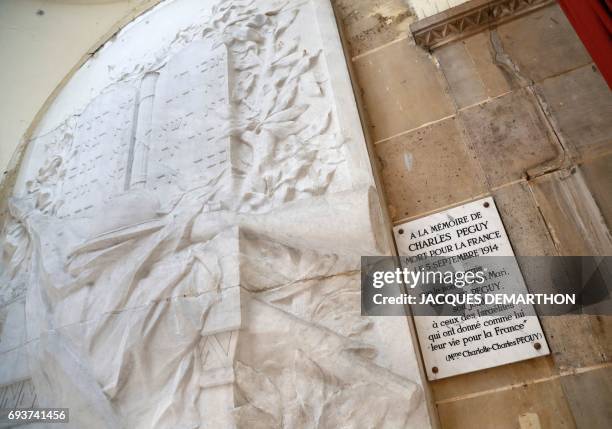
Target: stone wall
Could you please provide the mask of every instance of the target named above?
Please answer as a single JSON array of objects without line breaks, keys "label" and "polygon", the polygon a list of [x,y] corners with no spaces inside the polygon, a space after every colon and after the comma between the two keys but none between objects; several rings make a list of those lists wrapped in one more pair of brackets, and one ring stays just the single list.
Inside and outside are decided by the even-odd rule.
[{"label": "stone wall", "polygon": [[[416,20],[409,8],[396,2],[335,0],[337,19],[342,23],[362,111],[375,151],[392,221],[396,224],[491,194],[495,199],[516,254],[523,255],[612,255],[609,227],[612,221],[612,207],[609,190],[612,186],[612,97],[606,84],[559,7],[554,3],[498,24],[493,22],[481,30],[429,52],[416,45],[408,27]],[[553,355],[430,383],[442,428],[500,427],[607,427],[610,421],[612,374],[611,362],[611,317],[549,317],[542,320]],[[530,290],[537,291],[543,288],[525,272]],[[384,9],[388,15],[381,14],[381,3],[395,5]]]}]

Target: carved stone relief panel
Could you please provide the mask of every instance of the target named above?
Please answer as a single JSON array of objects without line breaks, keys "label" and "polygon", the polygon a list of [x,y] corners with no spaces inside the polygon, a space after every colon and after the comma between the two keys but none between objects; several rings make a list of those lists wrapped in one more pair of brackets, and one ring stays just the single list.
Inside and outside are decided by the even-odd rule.
[{"label": "carved stone relief panel", "polygon": [[[21,302],[22,310],[9,326],[20,325],[22,336],[9,350],[2,349],[2,387],[30,379],[38,406],[70,407],[71,427],[105,428],[334,427],[427,427],[429,423],[414,349],[405,319],[375,320],[359,316],[359,256],[390,253],[391,247],[378,198],[331,6],[328,1],[168,0],[128,25],[93,56],[70,80],[44,116],[30,142],[0,238],[3,251],[0,293],[0,316],[8,313],[14,302]],[[7,325],[0,325],[0,343],[16,338]],[[363,405],[375,400],[377,413],[366,413]]]}]

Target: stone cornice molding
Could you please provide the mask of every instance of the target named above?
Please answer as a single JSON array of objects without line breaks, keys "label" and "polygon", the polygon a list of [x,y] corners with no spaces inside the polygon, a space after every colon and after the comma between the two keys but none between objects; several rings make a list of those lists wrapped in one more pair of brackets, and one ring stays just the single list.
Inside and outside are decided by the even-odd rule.
[{"label": "stone cornice molding", "polygon": [[555,0],[473,0],[468,2],[415,22],[409,27],[417,44],[427,50],[432,50],[450,42],[458,40],[481,31],[493,24],[498,24],[518,17],[553,3]]}]

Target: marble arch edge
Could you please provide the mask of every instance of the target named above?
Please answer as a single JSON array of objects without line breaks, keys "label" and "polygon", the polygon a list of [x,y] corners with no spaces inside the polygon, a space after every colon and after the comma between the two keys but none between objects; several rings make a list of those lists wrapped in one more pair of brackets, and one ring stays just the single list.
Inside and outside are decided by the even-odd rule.
[{"label": "marble arch edge", "polygon": [[231,0],[221,1],[165,0],[124,27],[72,76],[39,122],[29,142],[7,210],[3,215],[0,299],[0,388],[4,398],[19,405],[69,407],[74,428],[189,428],[426,427],[430,425],[415,350],[404,318],[361,318],[359,304],[359,256],[390,253],[391,243],[381,209],[333,12],[329,0]]}]

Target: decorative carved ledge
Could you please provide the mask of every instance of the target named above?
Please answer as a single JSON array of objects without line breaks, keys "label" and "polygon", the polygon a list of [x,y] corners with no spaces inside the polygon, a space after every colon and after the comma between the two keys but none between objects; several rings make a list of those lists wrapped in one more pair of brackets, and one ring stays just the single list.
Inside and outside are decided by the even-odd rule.
[{"label": "decorative carved ledge", "polygon": [[461,39],[481,31],[493,24],[497,24],[508,21],[553,3],[555,0],[473,0],[413,23],[410,28],[416,42],[420,46],[428,50],[432,50],[447,43]]}]

